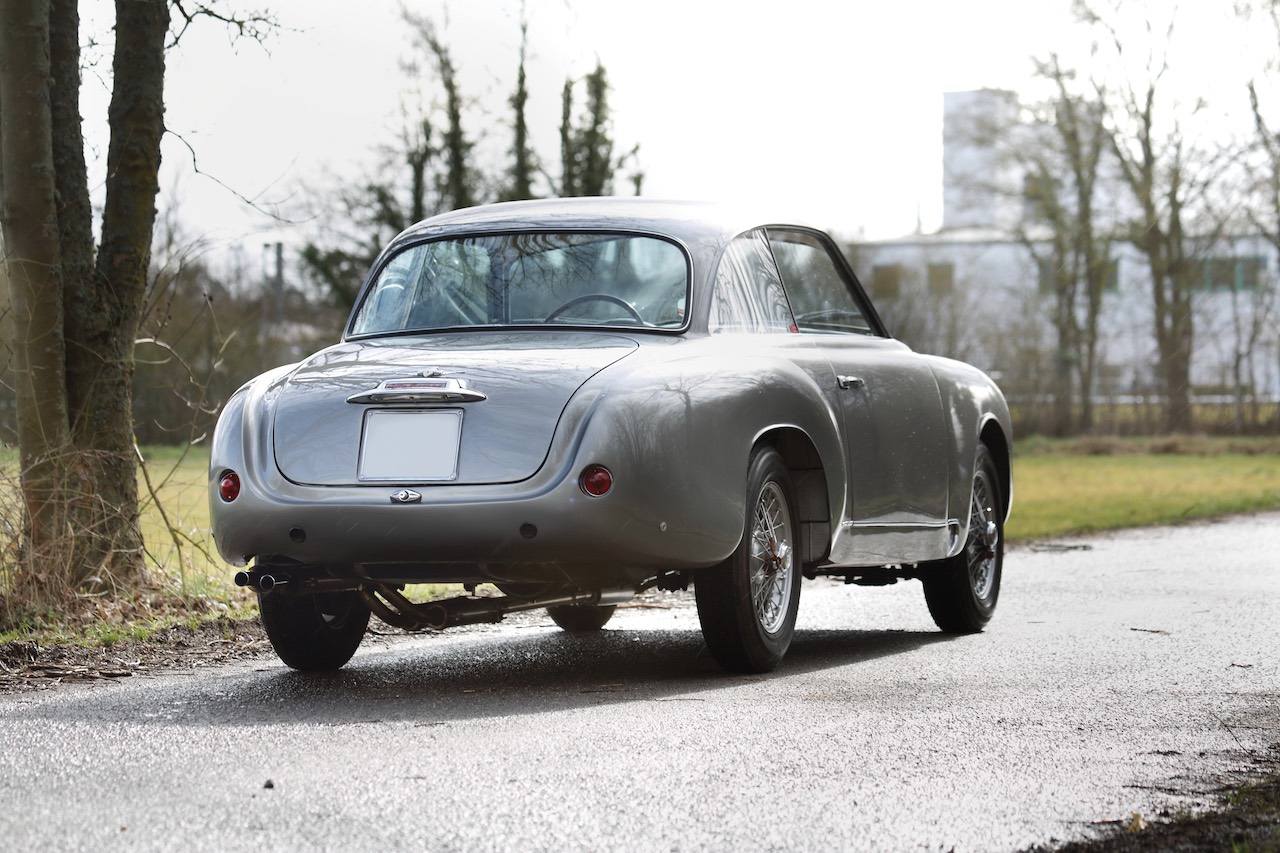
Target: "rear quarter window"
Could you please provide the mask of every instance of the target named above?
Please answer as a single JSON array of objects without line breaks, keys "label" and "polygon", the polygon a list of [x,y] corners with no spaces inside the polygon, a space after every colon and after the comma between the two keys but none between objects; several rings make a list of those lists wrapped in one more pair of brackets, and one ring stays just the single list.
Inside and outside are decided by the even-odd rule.
[{"label": "rear quarter window", "polygon": [[806,232],[770,228],[768,233],[769,244],[775,257],[784,287],[800,331],[814,333],[850,333],[868,335],[875,334],[869,315],[841,267],[826,245],[815,236]]},{"label": "rear quarter window", "polygon": [[796,328],[777,268],[771,255],[767,239],[763,232],[757,230],[735,238],[726,248],[717,267],[708,328],[713,333],[761,333],[794,332]]}]

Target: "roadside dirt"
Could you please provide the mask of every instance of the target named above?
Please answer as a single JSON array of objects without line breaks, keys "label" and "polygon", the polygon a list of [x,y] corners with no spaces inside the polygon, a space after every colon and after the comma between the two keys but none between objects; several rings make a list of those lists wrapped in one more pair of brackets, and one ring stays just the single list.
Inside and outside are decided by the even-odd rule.
[{"label": "roadside dirt", "polygon": [[1136,816],[1131,821],[1105,828],[1099,838],[1060,845],[1038,846],[1025,853],[1148,853],[1155,850],[1164,853],[1200,853],[1204,851],[1223,851],[1227,853],[1277,853],[1280,849],[1280,744],[1276,744],[1259,769],[1267,775],[1220,794],[1220,807],[1215,811],[1193,816],[1175,816],[1149,823]]},{"label": "roadside dirt", "polygon": [[121,679],[144,673],[200,668],[270,653],[269,643],[258,622],[220,618],[200,623],[196,628],[179,625],[159,630],[146,641],[132,641],[92,648],[71,644],[44,646],[31,640],[0,644],[0,693],[48,689],[68,683]]}]

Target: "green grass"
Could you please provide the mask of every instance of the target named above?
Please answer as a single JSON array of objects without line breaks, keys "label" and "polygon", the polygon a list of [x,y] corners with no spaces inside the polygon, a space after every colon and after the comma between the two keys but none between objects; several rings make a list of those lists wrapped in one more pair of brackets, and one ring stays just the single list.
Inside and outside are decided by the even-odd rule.
[{"label": "green grass", "polygon": [[[199,584],[214,569],[220,570],[225,567],[213,548],[210,532],[207,490],[208,448],[199,446],[158,446],[141,448],[144,465],[138,476],[141,527],[146,545],[148,569],[179,581]],[[16,500],[17,490],[17,451],[11,447],[0,447],[0,489]]]},{"label": "green grass", "polygon": [[183,625],[194,632],[201,623],[220,618],[226,624],[256,617],[258,611],[246,604],[237,607],[219,608],[212,612],[185,612],[179,607],[164,613],[133,617],[104,617],[96,621],[77,621],[70,623],[55,614],[49,614],[38,621],[0,632],[0,649],[10,642],[26,642],[35,641],[46,647],[75,646],[92,649],[113,646],[128,642],[148,642],[157,632]]},{"label": "green grass", "polygon": [[1171,454],[1094,456],[1014,455],[1014,505],[1006,536],[1012,540],[1038,539],[1076,533],[1163,524],[1243,512],[1280,509],[1280,455],[1246,455],[1235,453],[1196,456]]},{"label": "green grass", "polygon": [[212,542],[207,491],[209,458],[207,448],[190,446],[170,447],[143,447],[144,471],[139,475],[140,521],[147,551],[149,570],[175,583],[182,594],[211,594],[219,598],[217,586],[230,575],[230,569],[217,554]]}]

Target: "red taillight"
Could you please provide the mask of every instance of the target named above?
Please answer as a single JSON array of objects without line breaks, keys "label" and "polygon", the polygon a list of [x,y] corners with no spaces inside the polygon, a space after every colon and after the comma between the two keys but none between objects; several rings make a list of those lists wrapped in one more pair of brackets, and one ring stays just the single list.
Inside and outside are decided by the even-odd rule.
[{"label": "red taillight", "polygon": [[235,500],[240,493],[241,489],[240,479],[236,473],[228,470],[221,475],[218,486],[220,496],[222,500],[229,503]]},{"label": "red taillight", "polygon": [[583,470],[579,481],[581,490],[588,495],[599,498],[609,492],[613,484],[612,475],[606,468],[600,465],[591,465]]}]

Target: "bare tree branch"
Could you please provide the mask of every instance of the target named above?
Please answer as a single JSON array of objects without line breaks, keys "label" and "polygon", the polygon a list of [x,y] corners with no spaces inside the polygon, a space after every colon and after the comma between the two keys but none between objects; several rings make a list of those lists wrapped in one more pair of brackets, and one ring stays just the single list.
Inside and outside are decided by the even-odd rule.
[{"label": "bare tree branch", "polygon": [[273,14],[266,10],[249,12],[240,16],[230,12],[222,12],[217,9],[218,3],[194,2],[190,0],[169,0],[172,9],[176,15],[175,25],[179,28],[172,35],[170,47],[176,46],[191,26],[202,17],[224,24],[227,28],[233,43],[245,38],[262,44],[271,33],[279,29],[279,23]]}]

